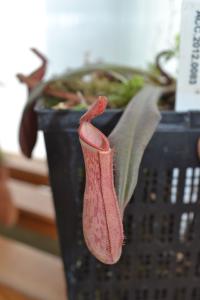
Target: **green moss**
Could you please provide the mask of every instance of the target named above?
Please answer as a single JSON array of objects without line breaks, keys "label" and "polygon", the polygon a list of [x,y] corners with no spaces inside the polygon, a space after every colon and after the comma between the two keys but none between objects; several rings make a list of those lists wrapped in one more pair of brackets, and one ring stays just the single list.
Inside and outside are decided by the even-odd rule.
[{"label": "green moss", "polygon": [[140,76],[134,76],[133,78],[122,84],[121,85],[118,90],[116,90],[114,94],[108,95],[110,107],[118,108],[125,107],[128,103],[144,85],[144,78]]},{"label": "green moss", "polygon": [[60,99],[55,97],[50,96],[46,97],[48,96],[44,97],[43,102],[44,106],[47,108],[51,108],[56,105],[60,102]]},{"label": "green moss", "polygon": [[87,105],[85,104],[79,104],[75,106],[71,109],[75,110],[80,111],[78,110],[83,110],[87,109]]}]

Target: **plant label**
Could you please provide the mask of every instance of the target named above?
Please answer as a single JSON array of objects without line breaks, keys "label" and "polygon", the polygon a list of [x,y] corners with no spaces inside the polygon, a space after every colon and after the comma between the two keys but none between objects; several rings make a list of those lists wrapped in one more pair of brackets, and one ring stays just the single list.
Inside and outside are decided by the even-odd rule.
[{"label": "plant label", "polygon": [[200,110],[200,0],[183,0],[182,9],[181,31],[180,41],[180,54],[179,71],[177,88],[176,103],[176,110],[179,111],[196,110]]}]

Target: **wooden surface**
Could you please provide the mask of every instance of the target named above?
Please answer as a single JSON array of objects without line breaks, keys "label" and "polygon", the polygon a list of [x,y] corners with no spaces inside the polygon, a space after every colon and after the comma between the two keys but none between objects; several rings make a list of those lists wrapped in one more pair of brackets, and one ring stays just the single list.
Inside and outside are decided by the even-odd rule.
[{"label": "wooden surface", "polygon": [[[63,265],[60,257],[49,254],[13,240],[0,236],[0,300],[66,300],[65,285],[65,281],[63,271]],[[10,173],[11,178],[8,183],[9,188],[13,197],[14,202],[19,211],[19,217],[17,226],[42,235],[48,237],[55,239],[57,238],[55,222],[55,217],[52,198],[50,188],[48,185],[48,174],[46,162],[38,160],[28,160],[19,155],[5,154],[6,165]]]},{"label": "wooden surface", "polygon": [[50,187],[44,186],[36,186],[33,184],[26,183],[16,180],[10,179],[8,183],[8,185],[12,194],[13,198],[14,201],[17,206],[18,207],[26,211],[34,213],[49,219],[54,220],[55,216],[52,197],[50,189]]},{"label": "wooden surface", "polygon": [[35,299],[31,297],[31,298],[18,292],[18,291],[12,289],[7,286],[0,284],[0,300],[38,300],[36,299]]},{"label": "wooden surface", "polygon": [[57,232],[55,222],[55,214],[53,204],[53,200],[51,194],[50,187],[46,186],[41,186],[23,182],[16,180],[10,179],[8,183],[9,188],[12,195],[12,198],[16,206],[19,210],[18,224],[24,228],[28,229],[50,237],[56,240],[57,236]]},{"label": "wooden surface", "polygon": [[[66,300],[64,276],[61,259],[57,257],[32,248],[10,240],[0,237],[0,284],[2,288],[2,293],[4,293],[7,298],[3,298],[2,294],[0,297],[4,300],[23,300],[27,299],[42,300]],[[18,293],[18,298],[15,298],[11,293]],[[26,296],[27,298],[22,298]]]},{"label": "wooden surface", "polygon": [[28,159],[21,155],[17,155],[9,153],[5,153],[5,163],[10,173],[10,176],[15,179],[40,185],[47,185],[49,184],[48,175],[48,170],[47,165],[45,160],[39,160],[33,159],[35,160]]},{"label": "wooden surface", "polygon": [[11,179],[9,181],[8,185],[10,189],[14,202],[16,206],[19,210],[19,214],[18,225],[25,229],[29,229],[37,233],[44,235],[53,239],[57,239],[57,232],[55,222],[55,216],[52,197],[50,188],[48,185],[48,169],[45,160],[28,159],[20,155],[5,153],[5,164],[9,171]]}]

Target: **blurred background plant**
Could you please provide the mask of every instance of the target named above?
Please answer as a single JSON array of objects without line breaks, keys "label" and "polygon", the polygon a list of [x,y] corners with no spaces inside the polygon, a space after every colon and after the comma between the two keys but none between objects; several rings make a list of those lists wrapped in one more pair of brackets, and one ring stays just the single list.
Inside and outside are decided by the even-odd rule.
[{"label": "blurred background plant", "polygon": [[[19,70],[23,73],[30,73],[38,62],[27,50],[31,47],[36,47],[46,54],[50,61],[47,78],[51,78],[53,74],[60,74],[67,69],[81,66],[84,62],[95,63],[100,62],[127,65],[138,68],[144,68],[152,61],[156,54],[164,49],[171,49],[174,37],[179,30],[181,0],[166,0],[162,1],[156,0],[131,0],[119,1],[113,0],[109,1],[103,0],[87,1],[75,0],[22,0],[16,1],[9,0],[0,3],[0,30],[1,36],[0,81],[4,83],[0,88],[0,96],[3,100],[0,112],[0,143],[6,151],[18,152],[18,129],[15,125],[19,123],[21,112],[27,97],[26,90],[21,87],[15,79],[15,75]],[[43,144],[41,138],[34,156],[44,157]],[[172,74],[176,68],[172,63],[169,68]]]}]

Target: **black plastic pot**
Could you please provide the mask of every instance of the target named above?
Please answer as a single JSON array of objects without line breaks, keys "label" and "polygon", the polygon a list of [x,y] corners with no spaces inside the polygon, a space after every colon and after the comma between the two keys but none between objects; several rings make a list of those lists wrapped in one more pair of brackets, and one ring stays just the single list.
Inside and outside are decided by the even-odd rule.
[{"label": "black plastic pot", "polygon": [[[145,152],[140,169],[139,179],[134,196],[127,208],[124,221],[126,240],[121,260],[115,266],[106,266],[97,261],[88,251],[83,240],[82,229],[82,208],[84,185],[84,171],[83,160],[77,133],[78,122],[82,113],[73,111],[54,111],[38,106],[36,110],[38,115],[38,128],[44,132],[49,168],[49,172],[55,206],[59,236],[67,283],[69,300],[200,300],[200,294],[200,165],[197,153],[197,141],[200,136],[200,112],[176,113],[172,112],[162,113],[162,120],[148,147]],[[120,118],[121,110],[109,110],[94,122],[106,135],[110,132]]]}]

